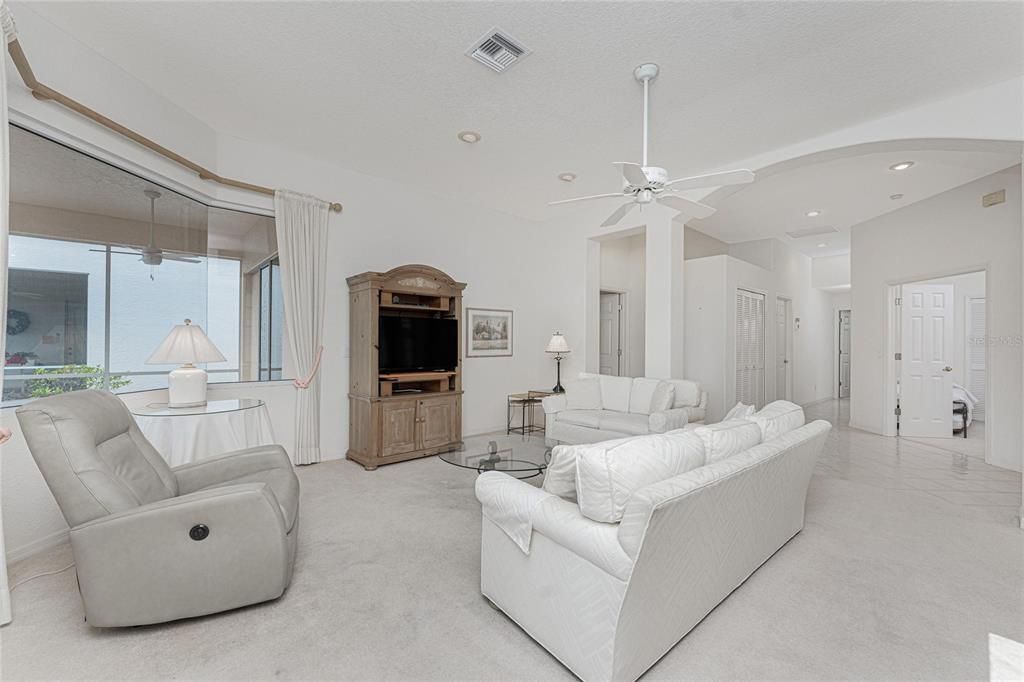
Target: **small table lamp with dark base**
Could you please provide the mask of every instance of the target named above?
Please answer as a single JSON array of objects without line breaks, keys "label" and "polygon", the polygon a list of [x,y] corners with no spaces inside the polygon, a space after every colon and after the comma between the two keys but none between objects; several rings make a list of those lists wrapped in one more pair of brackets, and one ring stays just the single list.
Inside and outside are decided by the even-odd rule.
[{"label": "small table lamp with dark base", "polygon": [[557,372],[556,384],[552,390],[555,393],[564,393],[565,391],[560,382],[560,363],[566,354],[571,352],[566,340],[560,332],[556,332],[550,339],[545,352],[555,356]]}]

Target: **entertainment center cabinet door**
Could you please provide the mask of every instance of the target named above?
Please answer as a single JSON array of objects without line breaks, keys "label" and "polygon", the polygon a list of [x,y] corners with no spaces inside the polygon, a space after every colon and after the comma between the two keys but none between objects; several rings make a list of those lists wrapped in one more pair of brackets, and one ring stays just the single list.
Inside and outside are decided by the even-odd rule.
[{"label": "entertainment center cabinet door", "polygon": [[417,450],[417,417],[418,403],[415,399],[395,401],[386,401],[381,403],[381,456],[385,457]]},{"label": "entertainment center cabinet door", "polygon": [[453,441],[452,424],[456,409],[456,396],[420,399],[419,408],[421,431],[421,449],[428,449],[448,445]]}]

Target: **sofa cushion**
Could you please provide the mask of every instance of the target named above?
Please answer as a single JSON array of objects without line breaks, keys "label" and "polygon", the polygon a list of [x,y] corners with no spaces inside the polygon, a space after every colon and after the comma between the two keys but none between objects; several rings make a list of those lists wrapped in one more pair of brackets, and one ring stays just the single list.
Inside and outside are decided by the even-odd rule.
[{"label": "sofa cushion", "polygon": [[[563,444],[554,446],[545,474],[542,489],[567,500],[576,501],[576,460],[579,453],[585,448],[590,447],[590,444]],[[635,439],[636,435],[602,442],[602,445],[609,446]]]},{"label": "sofa cushion", "polygon": [[694,432],[703,442],[706,450],[708,464],[744,451],[762,442],[760,427],[755,422],[747,420],[731,420],[707,426],[698,427]]},{"label": "sofa cushion", "polygon": [[674,386],[674,392],[673,405],[675,408],[696,406],[700,404],[701,396],[701,387],[699,383],[693,381],[681,379],[671,379],[666,380]]},{"label": "sofa cushion", "polygon": [[626,413],[629,412],[631,390],[633,379],[629,377],[621,377],[606,375],[598,375],[601,388],[601,399],[603,409]]},{"label": "sofa cushion", "polygon": [[746,405],[739,401],[733,408],[728,411],[722,421],[728,421],[736,419],[750,419],[755,412],[755,405]]},{"label": "sofa cushion", "polygon": [[749,418],[758,424],[762,433],[762,440],[766,442],[805,424],[805,416],[802,408],[794,403],[783,400],[779,400],[770,403]]},{"label": "sofa cushion", "polygon": [[625,434],[644,435],[649,433],[649,416],[645,414],[628,414],[609,411],[606,410],[601,413],[599,426],[602,430],[620,432]]},{"label": "sofa cushion", "polygon": [[573,382],[569,382],[565,393],[568,409],[575,410],[602,410],[601,391],[600,382],[596,377],[579,379]]},{"label": "sofa cushion", "polygon": [[557,415],[558,421],[596,429],[601,428],[601,422],[602,416],[607,413],[602,410],[596,410],[569,409],[561,411]]},{"label": "sofa cushion", "polygon": [[674,387],[668,382],[656,379],[644,378],[635,378],[631,387],[629,412],[637,414],[651,414],[667,410],[672,408],[674,395]]},{"label": "sofa cushion", "polygon": [[580,511],[585,516],[595,521],[613,523],[621,520],[626,503],[634,492],[652,484],[703,466],[706,460],[704,443],[693,432],[674,435],[661,434],[632,439],[621,443],[601,443],[583,447],[577,455],[577,495]]}]

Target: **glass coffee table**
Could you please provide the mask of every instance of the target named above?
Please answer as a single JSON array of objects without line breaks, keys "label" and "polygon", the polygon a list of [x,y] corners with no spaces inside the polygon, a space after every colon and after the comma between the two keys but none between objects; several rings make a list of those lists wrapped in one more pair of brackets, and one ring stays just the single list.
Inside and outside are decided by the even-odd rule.
[{"label": "glass coffee table", "polygon": [[544,472],[550,460],[552,448],[562,442],[546,437],[541,433],[525,434],[496,434],[492,437],[472,438],[473,443],[438,455],[442,461],[455,466],[475,470],[479,473],[487,471],[500,471],[521,479],[532,478]]}]

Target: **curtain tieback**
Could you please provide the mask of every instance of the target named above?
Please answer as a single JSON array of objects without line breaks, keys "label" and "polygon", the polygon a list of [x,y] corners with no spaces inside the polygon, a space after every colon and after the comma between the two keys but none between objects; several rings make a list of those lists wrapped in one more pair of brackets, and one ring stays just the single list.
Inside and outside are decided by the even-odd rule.
[{"label": "curtain tieback", "polygon": [[310,384],[315,377],[319,369],[323,348],[321,345],[317,351],[312,368],[308,376],[304,379],[297,378],[293,382],[294,386],[299,389],[308,389]]}]

